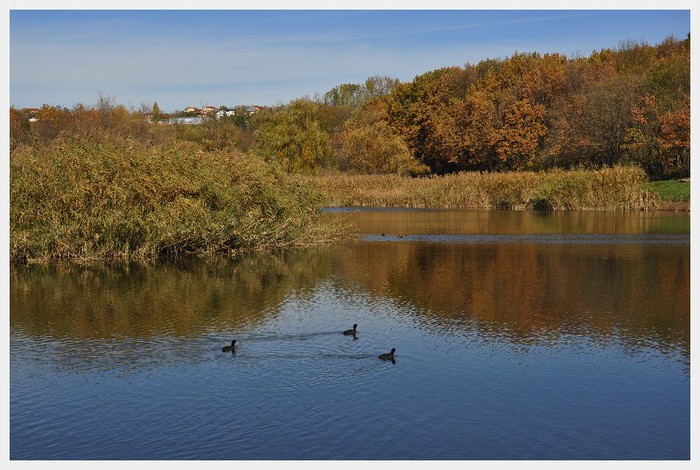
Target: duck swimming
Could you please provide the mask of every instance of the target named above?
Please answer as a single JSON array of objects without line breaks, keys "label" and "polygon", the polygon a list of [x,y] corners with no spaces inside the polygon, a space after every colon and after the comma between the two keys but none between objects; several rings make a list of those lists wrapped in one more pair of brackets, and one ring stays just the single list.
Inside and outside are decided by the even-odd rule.
[{"label": "duck swimming", "polygon": [[350,329],[343,331],[343,334],[346,335],[356,335],[357,331],[357,324],[354,324],[352,329]]},{"label": "duck swimming", "polygon": [[233,339],[230,346],[226,346],[222,348],[222,352],[235,352],[235,345],[237,341],[237,340]]},{"label": "duck swimming", "polygon": [[383,360],[394,360],[394,355],[396,351],[396,348],[392,348],[391,352],[379,355],[378,357]]}]

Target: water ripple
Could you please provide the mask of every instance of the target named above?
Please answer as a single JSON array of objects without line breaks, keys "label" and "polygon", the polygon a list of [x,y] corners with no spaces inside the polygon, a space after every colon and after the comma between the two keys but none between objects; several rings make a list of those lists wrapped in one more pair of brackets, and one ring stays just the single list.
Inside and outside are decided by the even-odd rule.
[{"label": "water ripple", "polygon": [[487,235],[479,234],[421,234],[399,235],[363,234],[362,239],[369,242],[395,242],[399,241],[441,243],[492,244],[626,244],[646,244],[685,245],[690,244],[690,234],[684,234],[491,234]]}]

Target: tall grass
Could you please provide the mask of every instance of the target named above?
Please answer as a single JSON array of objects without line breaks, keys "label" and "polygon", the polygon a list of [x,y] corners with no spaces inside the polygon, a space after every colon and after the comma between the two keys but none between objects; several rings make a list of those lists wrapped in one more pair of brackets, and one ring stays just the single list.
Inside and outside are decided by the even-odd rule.
[{"label": "tall grass", "polygon": [[555,170],[543,173],[529,172],[494,173],[465,172],[452,175],[414,178],[391,175],[349,175],[343,174],[296,177],[301,181],[308,182],[321,189],[325,195],[325,206],[380,206],[454,208],[565,210],[649,210],[658,207],[659,197],[644,186],[647,179],[643,170],[637,167],[618,166],[599,170]]},{"label": "tall grass", "polygon": [[319,208],[322,202],[320,193],[304,182],[290,180],[286,175],[265,163],[239,154],[219,151],[204,152],[198,146],[181,142],[165,147],[139,144],[133,141],[113,139],[91,140],[74,137],[65,137],[44,145],[18,147],[10,155],[10,255],[12,259],[88,258],[107,259],[150,258],[170,255],[281,247],[318,242],[336,235],[335,229],[321,223]]}]

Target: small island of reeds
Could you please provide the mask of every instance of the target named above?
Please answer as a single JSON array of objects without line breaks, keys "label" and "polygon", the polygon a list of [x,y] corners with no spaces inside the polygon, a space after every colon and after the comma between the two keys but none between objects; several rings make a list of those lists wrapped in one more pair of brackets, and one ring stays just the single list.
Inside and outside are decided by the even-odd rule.
[{"label": "small island of reeds", "polygon": [[55,140],[47,145],[15,149],[11,159],[10,254],[12,260],[91,259],[114,259],[151,258],[207,253],[228,253],[238,250],[276,248],[317,243],[337,235],[337,229],[320,222],[321,193],[309,184],[291,181],[286,173],[255,158],[248,158],[236,152],[203,152],[196,146],[184,143],[170,147],[146,146],[133,141],[103,140],[98,142],[68,137]]}]

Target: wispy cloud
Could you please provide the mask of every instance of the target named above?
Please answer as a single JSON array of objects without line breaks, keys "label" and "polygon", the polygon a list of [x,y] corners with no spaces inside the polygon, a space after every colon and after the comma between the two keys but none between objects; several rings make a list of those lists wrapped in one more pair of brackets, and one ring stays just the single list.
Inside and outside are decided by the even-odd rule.
[{"label": "wispy cloud", "polygon": [[331,43],[350,42],[424,35],[454,31],[460,31],[482,29],[492,29],[541,22],[559,21],[578,17],[580,14],[573,14],[549,15],[533,18],[514,19],[503,21],[486,21],[467,23],[463,24],[404,28],[390,30],[388,28],[378,32],[358,34],[342,34],[333,32],[321,35],[296,35],[270,39],[270,38],[260,40],[272,43],[284,42],[289,43]]}]

